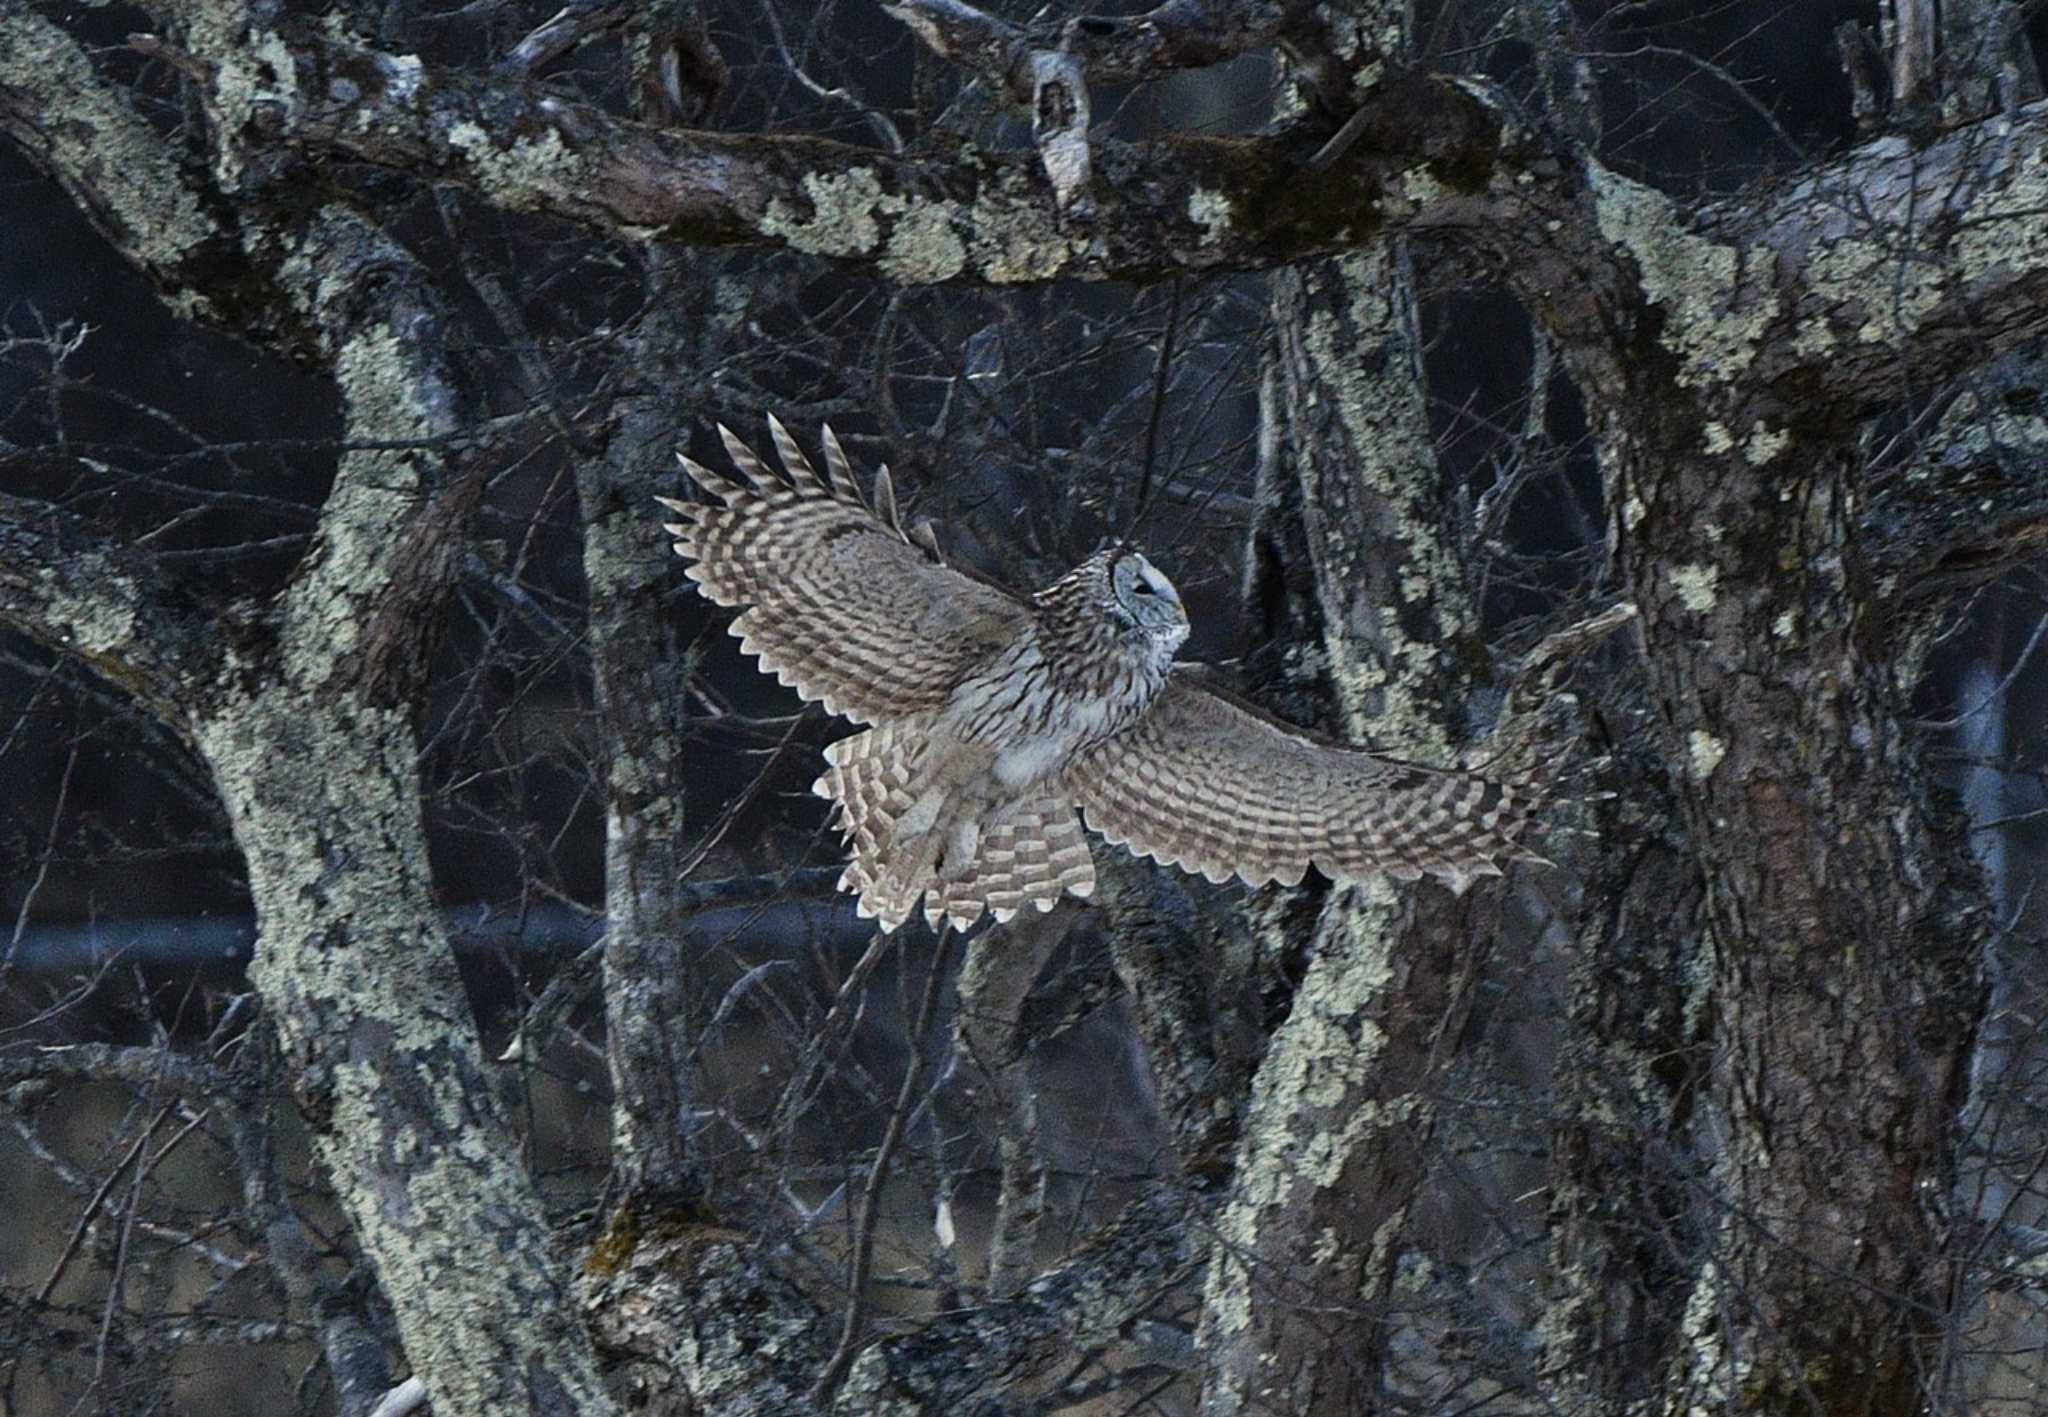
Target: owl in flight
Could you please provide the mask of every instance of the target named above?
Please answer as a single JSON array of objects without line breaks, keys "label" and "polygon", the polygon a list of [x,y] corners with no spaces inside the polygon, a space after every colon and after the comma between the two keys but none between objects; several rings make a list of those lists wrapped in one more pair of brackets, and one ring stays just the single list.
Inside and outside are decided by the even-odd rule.
[{"label": "owl in flight", "polygon": [[1417,766],[1335,744],[1269,716],[1172,663],[1189,625],[1175,586],[1142,555],[1122,545],[1100,551],[1042,590],[1023,598],[944,563],[934,541],[904,531],[887,467],[878,470],[872,502],[861,494],[837,437],[824,428],[822,478],[779,420],[768,424],[787,477],[778,476],[721,425],[738,480],[680,459],[711,502],[657,499],[679,519],[665,525],[700,592],[721,606],[747,606],[729,628],[764,671],[866,730],[830,744],[814,791],[837,804],[835,821],[852,852],[839,886],[857,895],[859,912],[893,931],[922,903],[928,922],[971,926],[986,910],[1005,921],[1027,903],[1048,911],[1064,893],[1089,897],[1096,880],[1081,821],[1112,842],[1221,882],[1234,873],[1249,883],[1298,882],[1311,864],[1333,880],[1435,874],[1458,890],[1524,852],[1516,844],[1535,806],[1534,794],[1472,774]]}]

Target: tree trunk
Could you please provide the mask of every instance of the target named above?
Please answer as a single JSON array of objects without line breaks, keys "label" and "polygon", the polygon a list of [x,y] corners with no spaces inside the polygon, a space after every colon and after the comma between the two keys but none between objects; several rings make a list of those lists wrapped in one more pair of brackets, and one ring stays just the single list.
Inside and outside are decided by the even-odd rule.
[{"label": "tree trunk", "polygon": [[[1669,1413],[1732,1402],[1747,1412],[1912,1414],[1922,1409],[1916,1348],[1934,1339],[1947,1311],[1944,1242],[1955,1117],[1981,999],[1977,975],[1986,930],[1971,866],[1927,817],[1899,720],[1898,689],[1880,665],[1891,626],[1877,613],[1854,535],[1860,514],[1847,457],[1803,437],[1774,455],[1673,456],[1680,430],[1615,430],[1617,566],[1642,608],[1650,686],[1692,848],[1704,872],[1708,992],[1690,1005],[1712,1048],[1711,1129],[1719,1141],[1699,1222],[1706,1236],[1664,1398]],[[1668,389],[1637,408],[1673,407]]]},{"label": "tree trunk", "polygon": [[431,884],[418,792],[418,742],[403,711],[278,687],[229,706],[198,731],[246,859],[260,937],[249,972],[277,1029],[298,1103],[322,1163],[395,1312],[414,1373],[425,1379],[438,1413],[582,1416],[611,1408],[561,1280],[563,1263],[494,1098]]},{"label": "tree trunk", "polygon": [[[1382,884],[1339,891],[1326,900],[1310,943],[1307,970],[1253,1082],[1233,1187],[1219,1218],[1201,1331],[1211,1363],[1203,1410],[1348,1414],[1381,1401],[1394,1291],[1408,1214],[1423,1176],[1434,1117],[1431,1083],[1449,1063],[1468,1008],[1472,941],[1496,917],[1487,888],[1461,903],[1436,884],[1398,891]],[[1405,254],[1383,250],[1276,277],[1273,322],[1282,346],[1280,391],[1288,451],[1300,482],[1305,535],[1328,674],[1349,732],[1371,723],[1382,745],[1422,759],[1450,760],[1458,685],[1444,670],[1446,648],[1461,641],[1474,618],[1437,523],[1439,471],[1424,404],[1417,322]]]},{"label": "tree trunk", "polygon": [[[681,1202],[700,1199],[704,1183],[692,1154],[693,1055],[700,1042],[702,974],[687,953],[681,898],[686,845],[680,752],[684,664],[667,601],[675,563],[651,498],[674,492],[676,419],[665,400],[641,397],[625,405],[604,455],[582,457],[577,466],[584,571],[589,590],[590,654],[606,764],[606,922],[604,964],[607,1057],[613,1086],[613,1160],[623,1199]],[[697,322],[674,295],[672,261],[653,261],[649,308],[632,342],[633,363],[650,379],[685,357]]]}]

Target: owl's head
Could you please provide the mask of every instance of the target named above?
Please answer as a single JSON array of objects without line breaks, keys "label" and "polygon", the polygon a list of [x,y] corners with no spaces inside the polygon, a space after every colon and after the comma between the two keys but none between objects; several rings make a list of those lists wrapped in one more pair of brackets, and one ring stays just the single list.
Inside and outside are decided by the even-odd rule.
[{"label": "owl's head", "polygon": [[1170,654],[1186,639],[1190,625],[1180,597],[1170,580],[1137,551],[1125,548],[1108,552],[1109,589],[1113,612]]}]

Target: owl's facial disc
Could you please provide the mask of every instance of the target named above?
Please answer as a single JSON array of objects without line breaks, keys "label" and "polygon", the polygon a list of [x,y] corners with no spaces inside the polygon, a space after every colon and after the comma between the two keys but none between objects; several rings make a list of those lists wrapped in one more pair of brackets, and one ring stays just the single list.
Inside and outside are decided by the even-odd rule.
[{"label": "owl's facial disc", "polygon": [[1188,627],[1186,612],[1177,591],[1169,579],[1139,553],[1129,551],[1115,562],[1113,575],[1116,600],[1138,626],[1157,638],[1168,640],[1175,648],[1185,639]]}]

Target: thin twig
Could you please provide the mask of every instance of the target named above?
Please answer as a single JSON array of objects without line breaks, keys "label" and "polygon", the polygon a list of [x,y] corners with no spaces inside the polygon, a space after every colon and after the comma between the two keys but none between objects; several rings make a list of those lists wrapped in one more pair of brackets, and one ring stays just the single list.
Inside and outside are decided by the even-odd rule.
[{"label": "thin twig", "polygon": [[11,968],[33,909],[34,903],[47,875],[55,850],[68,803],[73,774],[79,755],[78,744],[74,742],[67,757],[50,818],[50,826],[35,875],[23,895],[4,959],[0,959],[0,972]]},{"label": "thin twig", "polygon": [[883,1190],[895,1151],[903,1135],[922,1082],[931,1028],[948,971],[946,967],[957,932],[943,924],[911,1034],[911,1053],[899,1092],[866,1180],[853,1253],[849,1262],[849,1291],[844,1322],[838,1347],[811,1392],[811,1402],[821,1410],[828,1408],[855,1355],[865,1327],[866,1290]]},{"label": "thin twig", "polygon": [[1135,533],[1151,503],[1160,431],[1169,383],[1173,349],[1178,329],[1182,302],[1183,282],[1177,277],[1172,283],[1166,322],[1155,367],[1153,386],[1136,507],[1124,538],[1127,542]]},{"label": "thin twig", "polygon": [[766,1136],[785,1135],[804,1107],[816,1077],[828,1062],[836,1062],[851,1039],[845,1020],[867,982],[890,948],[902,940],[901,933],[876,930],[862,956],[853,964],[806,1049],[793,1068],[770,1125],[764,1129]]},{"label": "thin twig", "polygon": [[[134,1168],[95,1348],[94,1385],[104,1380],[108,1348],[116,1315],[121,1308],[125,1292],[125,1282],[134,1234],[143,1202],[143,1187],[152,1169],[175,1149],[185,1137],[205,1123],[212,1114],[207,1108],[189,1116],[184,1126],[153,1156],[144,1156]],[[164,1107],[145,1135],[154,1133],[159,1126],[179,1109],[179,1101],[173,1100]]]},{"label": "thin twig", "polygon": [[167,1107],[143,1131],[94,1192],[73,1228],[64,1248],[37,1294],[34,1302],[38,1307],[46,1304],[114,1187],[143,1150],[156,1130],[171,1113]]}]

